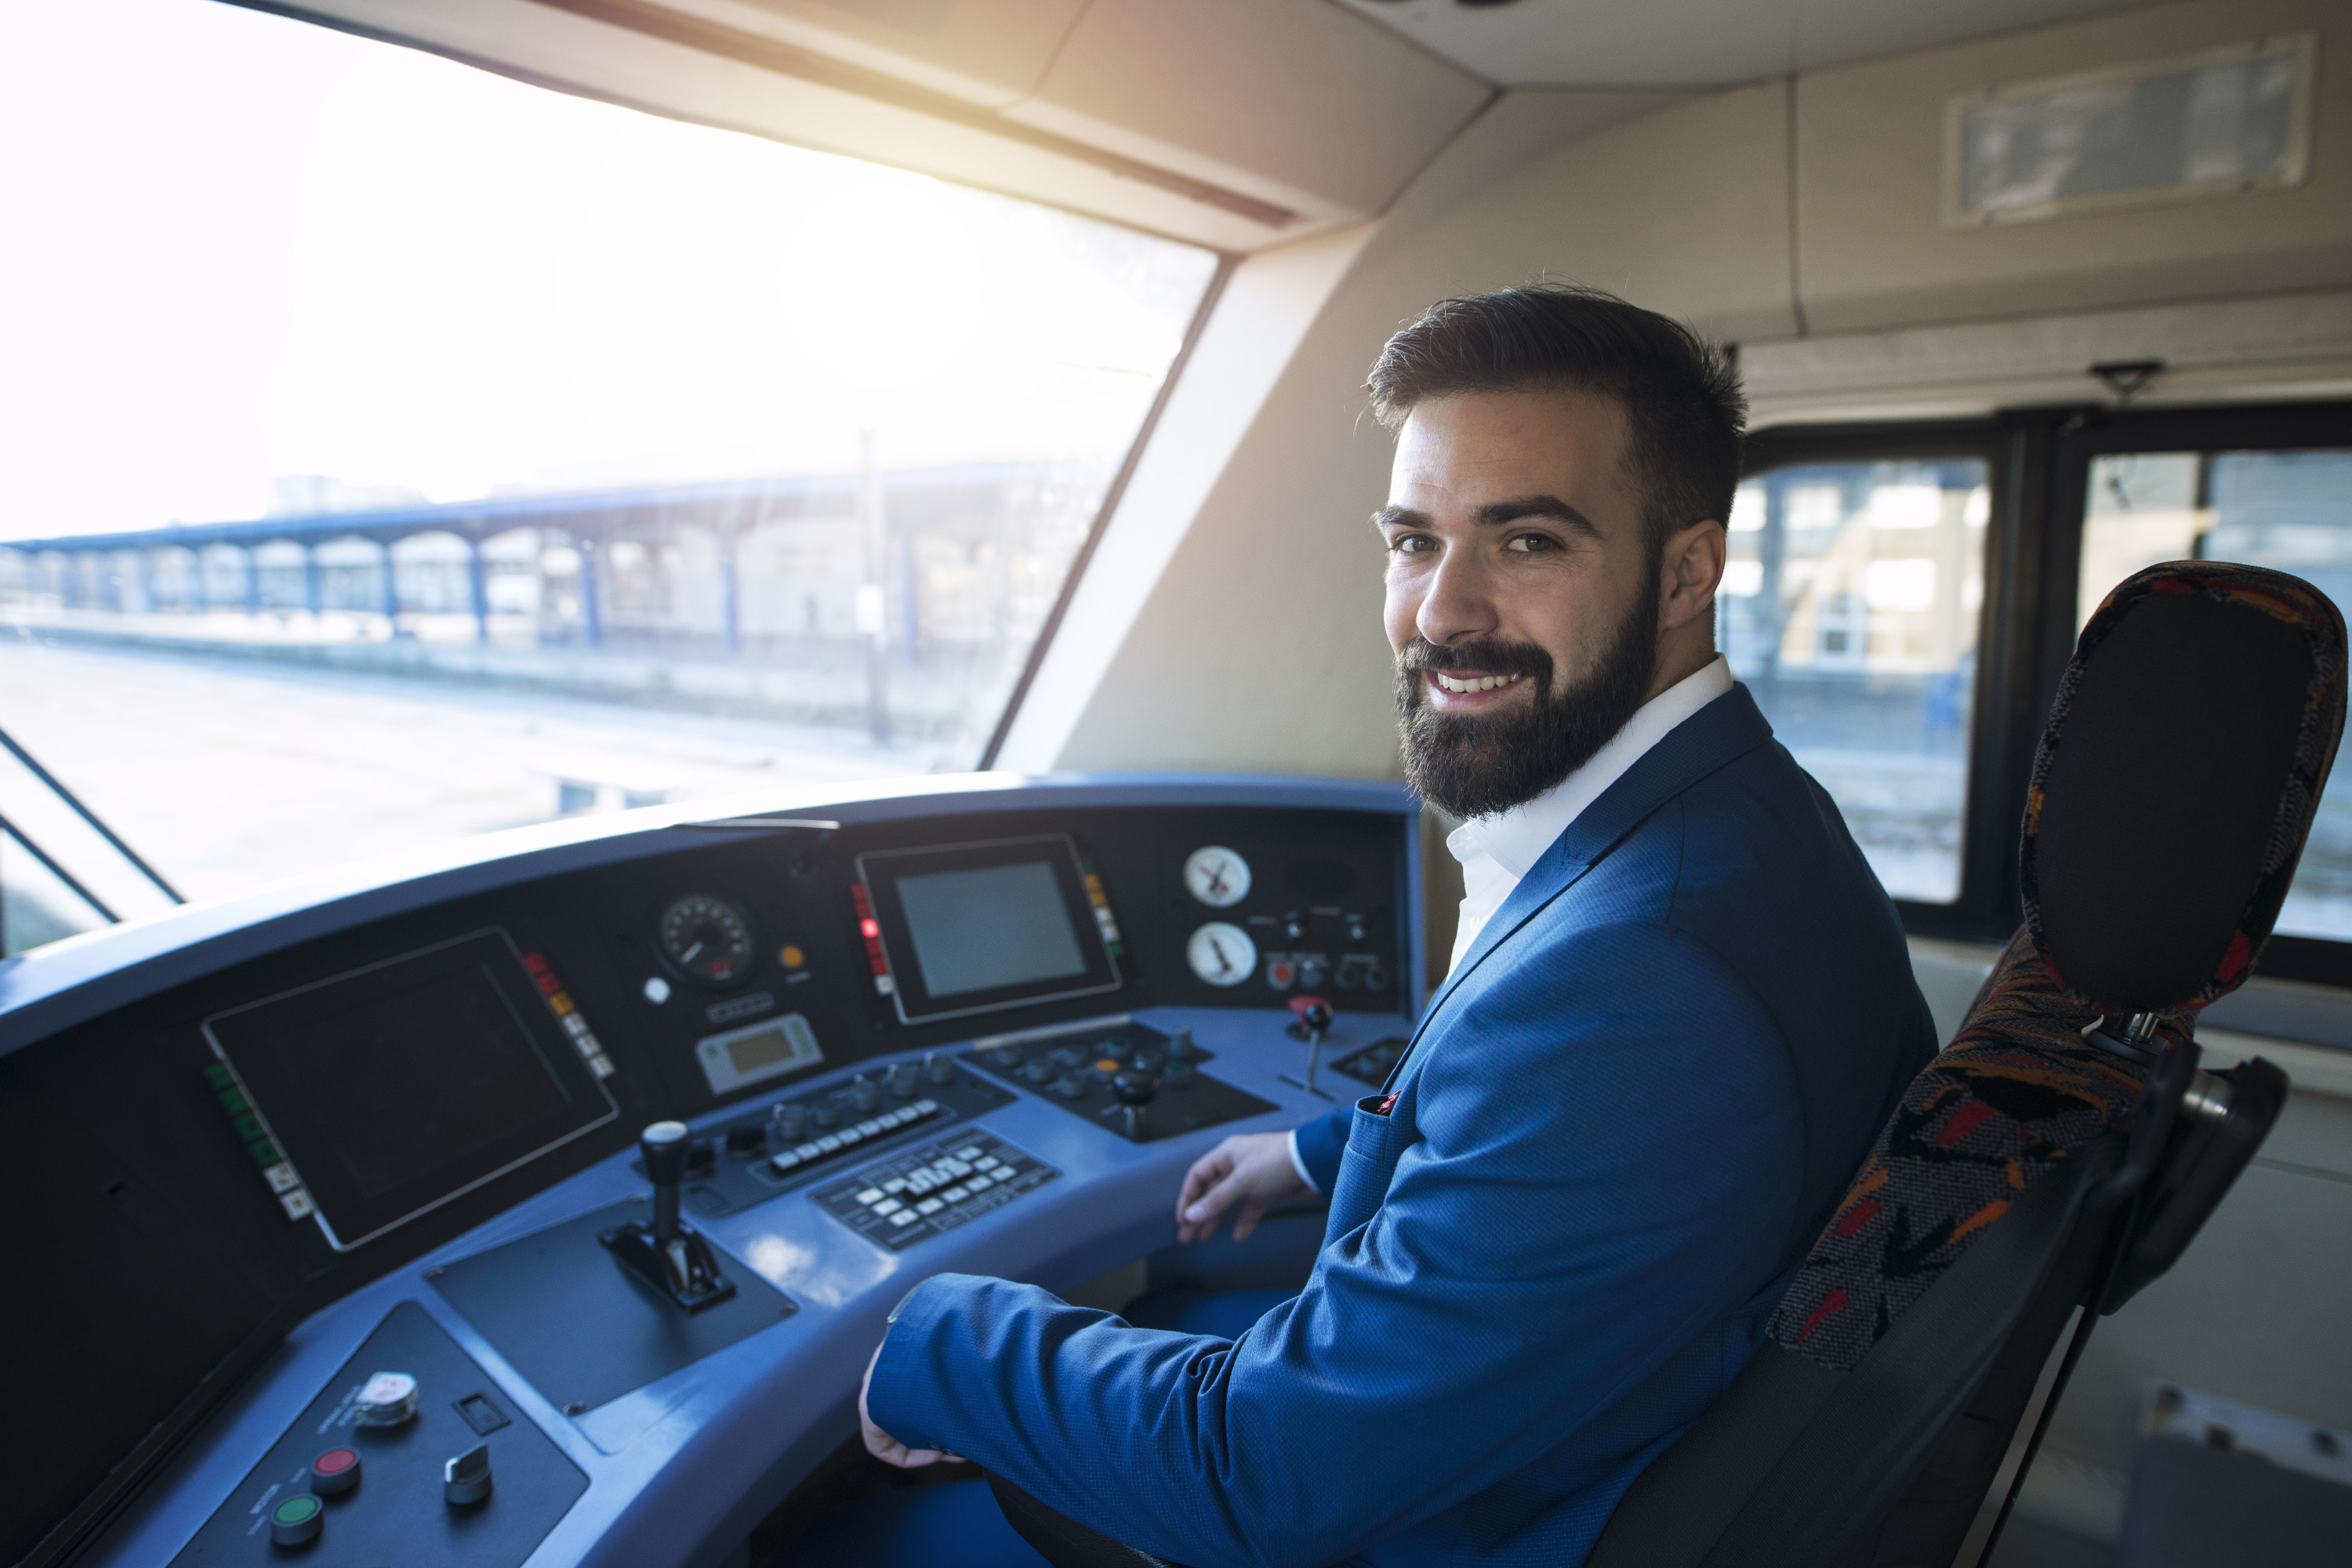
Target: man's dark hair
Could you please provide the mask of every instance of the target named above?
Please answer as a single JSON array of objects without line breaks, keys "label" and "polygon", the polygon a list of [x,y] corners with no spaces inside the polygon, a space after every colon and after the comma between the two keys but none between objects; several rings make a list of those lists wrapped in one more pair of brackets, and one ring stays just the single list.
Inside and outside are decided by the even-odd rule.
[{"label": "man's dark hair", "polygon": [[1394,430],[1421,402],[1452,394],[1565,387],[1609,396],[1625,409],[1629,433],[1628,457],[1651,549],[1656,552],[1674,531],[1704,519],[1727,521],[1739,476],[1746,403],[1730,357],[1682,324],[1596,289],[1549,284],[1440,300],[1388,341],[1366,383],[1377,418]]}]

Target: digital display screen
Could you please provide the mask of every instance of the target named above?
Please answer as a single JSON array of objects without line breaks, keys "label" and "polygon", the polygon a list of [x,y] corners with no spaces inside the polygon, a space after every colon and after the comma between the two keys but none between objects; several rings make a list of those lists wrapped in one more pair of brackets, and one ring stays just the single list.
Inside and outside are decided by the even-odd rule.
[{"label": "digital display screen", "polygon": [[571,1096],[483,965],[476,964],[271,1036],[266,1047],[332,1137],[336,1153],[362,1194],[372,1198],[482,1151],[514,1131],[561,1110]]},{"label": "digital display screen", "polygon": [[765,1028],[748,1036],[736,1038],[727,1045],[727,1053],[736,1073],[746,1074],[794,1058],[796,1052],[793,1042],[781,1026]]},{"label": "digital display screen", "polygon": [[1068,834],[1044,834],[1031,837],[865,852],[856,857],[858,912],[868,916],[877,986],[904,1023],[928,1022],[1060,998],[1105,994],[1120,989],[1119,939],[1104,882]]},{"label": "digital display screen", "polygon": [[1085,975],[1087,966],[1051,864],[1042,859],[998,866],[898,877],[897,890],[926,991],[935,999]]},{"label": "digital display screen", "polygon": [[324,979],[208,1017],[203,1029],[308,1194],[331,1245],[346,1251],[618,1116],[618,1108],[552,1011],[537,978],[504,930],[489,928]]}]

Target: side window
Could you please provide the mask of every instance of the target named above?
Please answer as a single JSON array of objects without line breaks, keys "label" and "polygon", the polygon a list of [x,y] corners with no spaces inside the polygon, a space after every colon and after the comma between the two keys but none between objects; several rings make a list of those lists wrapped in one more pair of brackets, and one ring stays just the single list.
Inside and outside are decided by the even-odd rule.
[{"label": "side window", "polygon": [[[2107,451],[2089,459],[2074,620],[2077,629],[2116,583],[2135,570],[2164,561],[2196,558],[2230,561],[2285,571],[2310,582],[2342,607],[2352,603],[2352,447],[2280,450]],[[2340,764],[2329,784],[2276,930],[2285,935],[2352,941],[2352,778]]]},{"label": "side window", "polygon": [[1738,679],[1748,685],[1781,742],[1832,796],[1888,893],[1900,900],[1950,905],[1961,896],[1972,711],[1990,499],[1990,463],[1980,456],[1763,463],[1741,484],[1728,528],[1729,556],[1717,605],[1717,637]]}]

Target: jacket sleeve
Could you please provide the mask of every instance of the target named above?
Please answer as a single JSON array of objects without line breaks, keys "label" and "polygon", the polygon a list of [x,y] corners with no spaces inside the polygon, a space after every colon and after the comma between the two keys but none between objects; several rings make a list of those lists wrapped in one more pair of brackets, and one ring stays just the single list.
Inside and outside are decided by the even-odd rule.
[{"label": "jacket sleeve", "polygon": [[1343,1105],[1328,1114],[1298,1126],[1294,1132],[1299,1159],[1318,1193],[1328,1196],[1334,1190],[1352,1118],[1352,1107]]},{"label": "jacket sleeve", "polygon": [[[1755,994],[1706,946],[1667,926],[1631,924],[1577,932],[1573,963],[1541,944],[1514,965],[1516,982],[1460,998],[1408,1090],[1405,1143],[1368,1219],[1328,1239],[1303,1293],[1233,1342],[1136,1329],[1028,1286],[964,1276],[939,1276],[908,1298],[875,1365],[868,1402],[875,1421],[902,1440],[967,1455],[1070,1517],[1194,1568],[1330,1563],[1445,1510],[1542,1458],[1547,1476],[1603,1467],[1614,1456],[1579,1453],[1602,1412],[1674,1354],[1744,1309],[1775,1274],[1801,1197],[1801,1120],[1785,1047]],[[1364,1155],[1350,1148],[1342,1189],[1365,1177]]]}]

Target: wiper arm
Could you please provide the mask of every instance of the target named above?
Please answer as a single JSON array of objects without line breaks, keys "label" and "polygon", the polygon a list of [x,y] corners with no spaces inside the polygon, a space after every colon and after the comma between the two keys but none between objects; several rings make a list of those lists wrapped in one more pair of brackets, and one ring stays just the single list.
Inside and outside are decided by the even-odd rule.
[{"label": "wiper arm", "polygon": [[[1,729],[0,744],[37,779],[68,805],[124,858],[176,904],[185,904],[187,900],[56,777],[47,772],[28,752]],[[0,817],[0,827],[94,908],[116,922],[119,919],[16,828]]]}]

